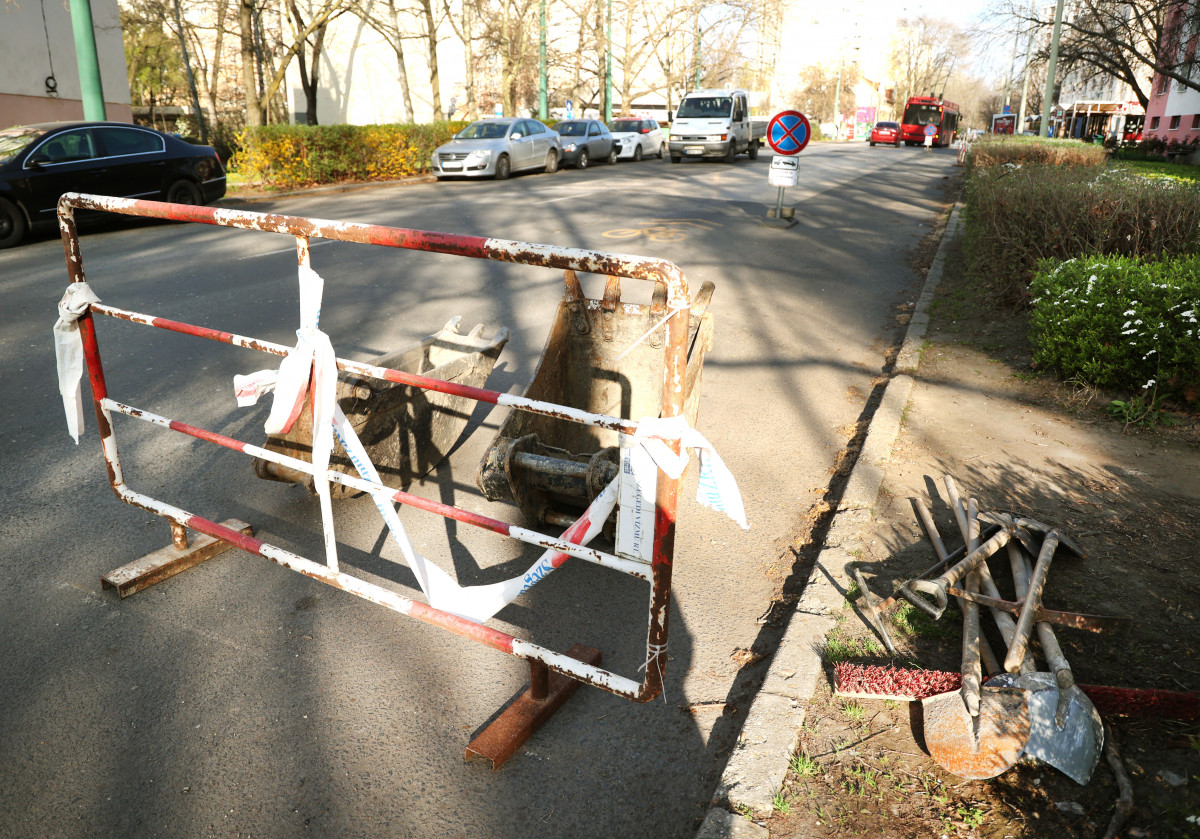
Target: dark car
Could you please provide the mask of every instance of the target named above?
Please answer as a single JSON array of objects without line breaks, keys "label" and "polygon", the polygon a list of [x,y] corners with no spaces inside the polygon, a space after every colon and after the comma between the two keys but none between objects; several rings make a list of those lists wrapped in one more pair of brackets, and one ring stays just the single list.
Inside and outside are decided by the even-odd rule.
[{"label": "dark car", "polygon": [[206,204],[221,198],[226,192],[225,172],[213,147],[192,144],[150,128],[115,122],[61,122],[17,126],[0,130],[0,249],[18,244],[31,227],[55,224],[57,200],[67,191],[186,204]]},{"label": "dark car", "polygon": [[618,150],[611,134],[603,122],[592,119],[563,120],[554,126],[554,130],[560,135],[562,147],[562,162],[580,169],[587,168],[591,160],[603,160],[609,164],[616,164]]},{"label": "dark car", "polygon": [[878,143],[883,143],[898,146],[901,144],[901,130],[899,124],[895,122],[885,121],[881,121],[876,123],[871,132],[869,139],[869,143],[872,147]]}]

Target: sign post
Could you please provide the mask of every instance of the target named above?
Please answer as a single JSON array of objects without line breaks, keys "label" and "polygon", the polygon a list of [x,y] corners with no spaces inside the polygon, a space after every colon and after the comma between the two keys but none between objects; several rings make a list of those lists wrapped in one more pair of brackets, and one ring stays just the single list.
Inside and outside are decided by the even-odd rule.
[{"label": "sign post", "polygon": [[933,139],[937,132],[937,127],[933,125],[926,125],[924,129],[924,146],[927,151],[932,149]]},{"label": "sign post", "polygon": [[811,126],[806,116],[798,111],[786,110],[775,115],[768,124],[766,134],[768,144],[776,154],[769,169],[768,184],[778,187],[777,202],[773,214],[768,213],[768,218],[773,218],[776,225],[790,226],[795,223],[794,219],[783,221],[783,202],[785,188],[798,186],[798,161],[795,156],[806,147],[811,137]]}]

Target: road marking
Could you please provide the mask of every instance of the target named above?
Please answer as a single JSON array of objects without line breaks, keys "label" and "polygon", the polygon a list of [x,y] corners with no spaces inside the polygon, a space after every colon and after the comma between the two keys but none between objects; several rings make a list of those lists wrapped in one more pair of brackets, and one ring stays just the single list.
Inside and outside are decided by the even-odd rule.
[{"label": "road marking", "polygon": [[698,228],[698,232],[708,232],[721,225],[717,222],[703,219],[650,219],[640,228],[619,228],[606,231],[601,235],[606,238],[622,240],[643,236],[654,242],[679,241],[687,238],[690,231],[686,228]]},{"label": "road marking", "polygon": [[533,202],[530,202],[535,205],[553,203],[578,197],[582,197],[594,194],[603,190],[591,190],[586,192],[577,192],[556,198]]},{"label": "road marking", "polygon": [[[237,258],[238,261],[265,256],[281,254],[282,253],[296,253],[295,247],[291,247],[255,254],[253,254]],[[310,242],[309,247],[310,249],[318,246],[332,244],[337,240],[319,240]]]}]

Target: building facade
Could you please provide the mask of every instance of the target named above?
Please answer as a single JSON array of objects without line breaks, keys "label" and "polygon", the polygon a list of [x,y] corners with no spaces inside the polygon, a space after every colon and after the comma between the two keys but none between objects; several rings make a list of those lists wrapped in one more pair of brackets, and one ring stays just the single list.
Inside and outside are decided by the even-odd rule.
[{"label": "building facade", "polygon": [[[68,5],[60,0],[24,0],[19,4],[8,1],[0,11],[0,128],[29,123],[83,119],[84,111],[71,17]],[[117,0],[92,0],[91,5],[107,119],[131,123],[132,116],[123,42]]]},{"label": "building facade", "polygon": [[[1161,73],[1156,73],[1153,80],[1150,101],[1147,107],[1145,136],[1186,145],[1193,145],[1200,141],[1200,91]],[[1177,72],[1194,82],[1200,82],[1200,5],[1193,0],[1178,0],[1171,12],[1163,36],[1168,55],[1173,55]]]}]

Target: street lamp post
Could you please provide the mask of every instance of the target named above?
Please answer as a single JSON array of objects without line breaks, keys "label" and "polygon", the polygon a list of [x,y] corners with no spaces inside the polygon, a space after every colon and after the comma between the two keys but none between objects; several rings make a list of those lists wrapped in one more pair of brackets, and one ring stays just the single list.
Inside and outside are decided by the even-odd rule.
[{"label": "street lamp post", "polygon": [[604,121],[608,124],[612,119],[612,50],[611,46],[612,38],[612,0],[607,0],[606,9],[606,51],[605,60],[606,64],[605,77],[606,88],[605,93]]},{"label": "street lamp post", "polygon": [[539,119],[545,121],[548,117],[548,87],[546,57],[546,0],[540,0],[539,17]]},{"label": "street lamp post", "polygon": [[1056,10],[1046,74],[1046,80],[1042,105],[1041,123],[1039,134],[1049,131],[1051,108],[1055,84],[1055,77],[1064,5],[1064,0],[1058,0]]}]

